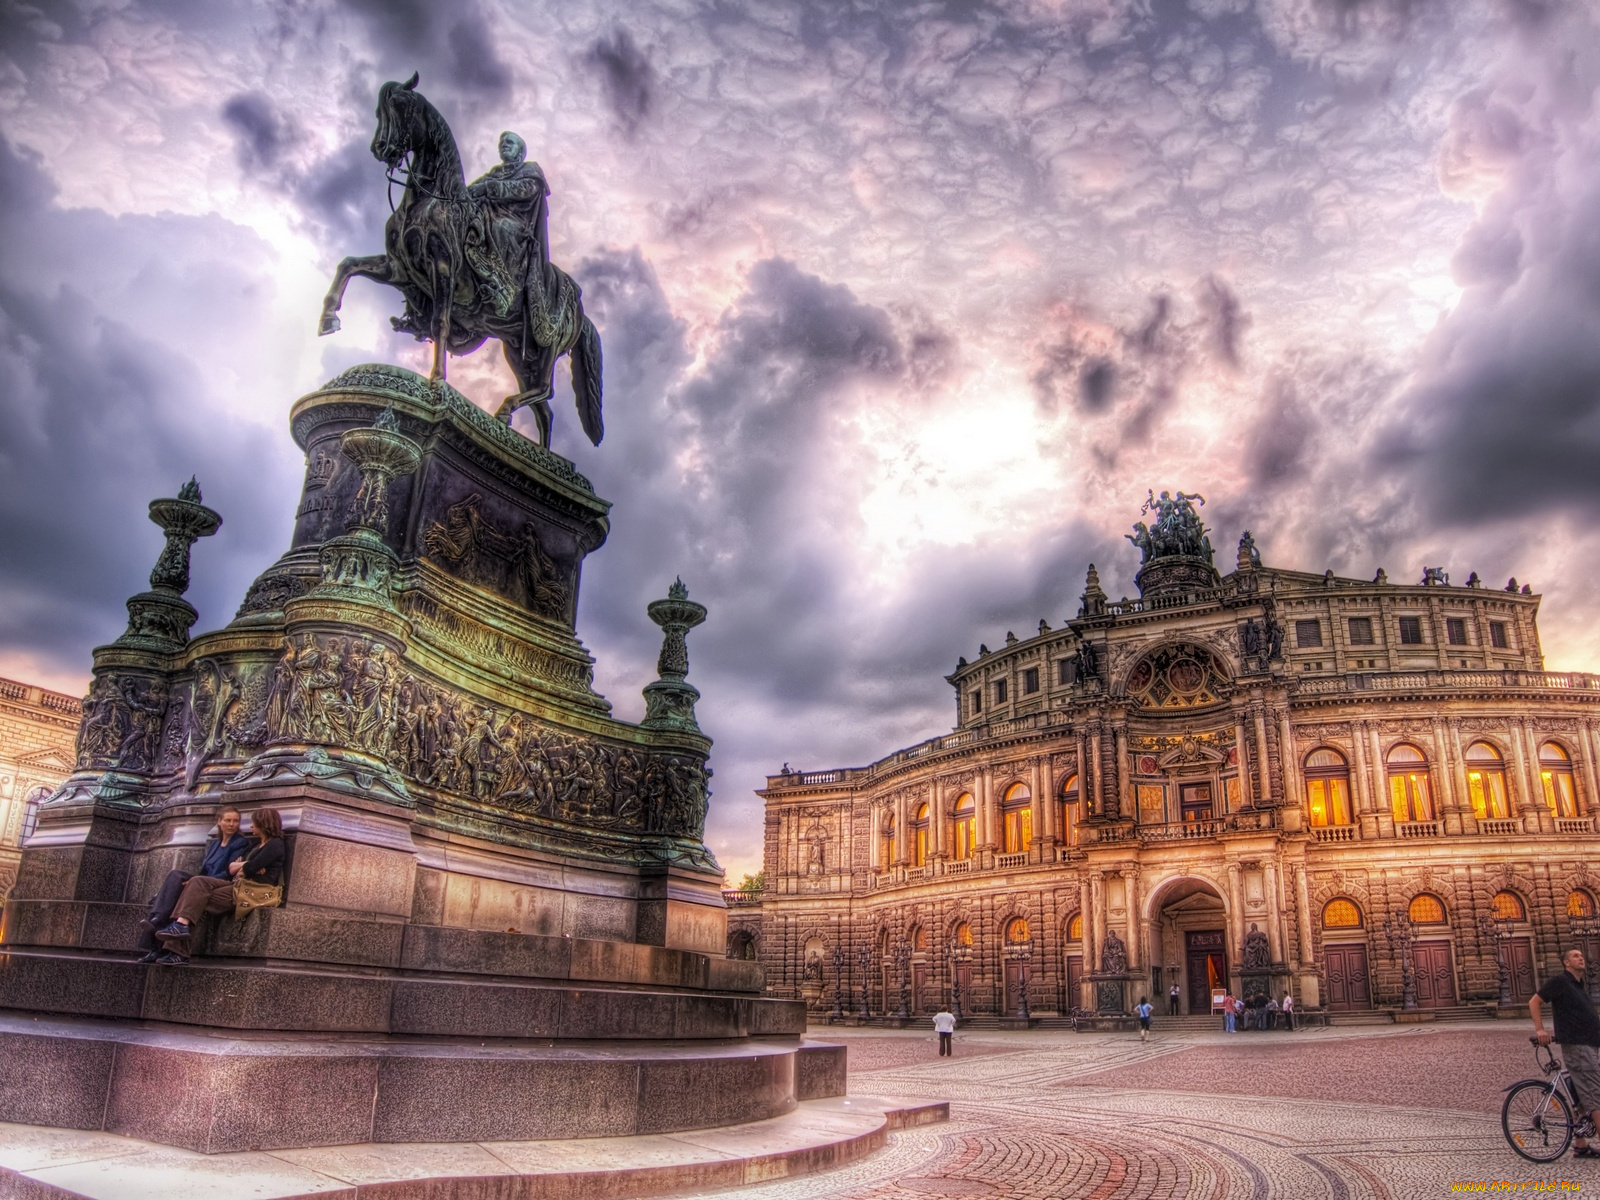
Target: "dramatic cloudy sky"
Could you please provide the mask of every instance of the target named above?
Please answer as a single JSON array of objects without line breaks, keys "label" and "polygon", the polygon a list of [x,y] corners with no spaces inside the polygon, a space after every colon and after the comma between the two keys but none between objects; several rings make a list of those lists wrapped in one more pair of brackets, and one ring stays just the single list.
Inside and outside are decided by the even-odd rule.
[{"label": "dramatic cloudy sky", "polygon": [[[81,689],[93,646],[115,636],[159,546],[142,506],[196,472],[226,526],[196,551],[193,595],[206,628],[228,620],[250,578],[286,544],[301,464],[284,424],[289,403],[346,365],[378,358],[421,366],[420,348],[387,332],[395,294],[357,280],[340,335],[315,338],[317,301],[336,260],[380,248],[384,176],[368,152],[376,86],[414,71],[453,126],[473,174],[491,165],[498,131],[517,129],[550,177],[552,254],[577,277],[605,340],[607,441],[589,449],[564,398],[555,441],[615,504],[612,540],[588,563],[579,626],[619,715],[637,719],[659,641],[642,608],[679,572],[712,617],[690,640],[703,724],[717,740],[710,843],[734,876],[758,864],[762,775],[786,760],[807,768],[859,763],[949,727],[954,705],[942,677],[961,653],[1072,615],[1091,559],[1114,596],[1130,591],[1135,552],[1122,538],[1148,486],[1202,491],[1219,548],[1252,528],[1268,563],[1407,579],[1428,565],[1534,581],[1552,667],[1600,669],[1600,196],[1600,16],[1584,0],[949,0],[943,3],[405,0],[0,0],[0,674]],[[452,363],[452,380],[486,406],[511,389],[496,352]]]}]

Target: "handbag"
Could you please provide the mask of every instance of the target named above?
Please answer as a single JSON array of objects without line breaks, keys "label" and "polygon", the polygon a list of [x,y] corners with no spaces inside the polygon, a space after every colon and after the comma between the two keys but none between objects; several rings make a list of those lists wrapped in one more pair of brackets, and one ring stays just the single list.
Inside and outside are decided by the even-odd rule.
[{"label": "handbag", "polygon": [[232,883],[234,900],[233,915],[235,920],[241,920],[254,909],[282,906],[283,886],[236,877]]}]

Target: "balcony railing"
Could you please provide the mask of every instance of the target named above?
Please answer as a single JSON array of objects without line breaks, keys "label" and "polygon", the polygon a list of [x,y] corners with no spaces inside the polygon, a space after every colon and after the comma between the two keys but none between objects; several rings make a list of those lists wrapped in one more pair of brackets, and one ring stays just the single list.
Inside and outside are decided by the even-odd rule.
[{"label": "balcony railing", "polygon": [[972,859],[959,859],[947,861],[944,866],[944,874],[957,874],[970,873],[972,866]]},{"label": "balcony railing", "polygon": [[1215,838],[1223,831],[1225,826],[1222,820],[1172,822],[1156,825],[1142,825],[1138,827],[1138,839],[1143,842],[1157,842]]},{"label": "balcony railing", "polygon": [[1578,818],[1556,818],[1555,822],[1557,834],[1589,834],[1594,832],[1594,818],[1591,816]]},{"label": "balcony railing", "polygon": [[1008,869],[1027,865],[1027,852],[1020,853],[1002,854],[996,856],[995,864],[997,869]]},{"label": "balcony railing", "polygon": [[722,894],[727,907],[732,908],[761,906],[765,894],[759,891],[750,892],[734,889],[723,889]]},{"label": "balcony railing", "polygon": [[1357,826],[1353,825],[1313,826],[1312,830],[1315,840],[1320,843],[1329,843],[1352,842],[1357,840]]},{"label": "balcony railing", "polygon": [[1496,835],[1500,836],[1516,834],[1521,831],[1521,821],[1512,817],[1508,819],[1478,819],[1477,824],[1478,833],[1484,835]]},{"label": "balcony railing", "polygon": [[1401,838],[1427,838],[1440,837],[1441,827],[1439,821],[1396,822],[1397,835]]}]

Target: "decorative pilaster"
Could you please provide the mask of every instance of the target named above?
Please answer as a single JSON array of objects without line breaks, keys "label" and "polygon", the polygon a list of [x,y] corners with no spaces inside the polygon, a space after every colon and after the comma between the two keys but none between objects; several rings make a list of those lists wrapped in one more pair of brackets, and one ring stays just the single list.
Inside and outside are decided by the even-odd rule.
[{"label": "decorative pilaster", "polygon": [[180,650],[187,644],[189,631],[199,614],[183,597],[190,583],[190,550],[196,539],[214,534],[223,522],[219,514],[200,503],[201,493],[194,477],[179,489],[178,498],[153,500],[149,506],[149,517],[165,534],[165,545],[149,577],[150,591],[128,598],[129,626],[115,645],[161,652]]},{"label": "decorative pilaster", "polygon": [[689,600],[686,587],[679,577],[670,585],[667,599],[651,602],[647,607],[647,615],[663,630],[664,638],[658,661],[658,679],[645,687],[646,715],[641,724],[645,728],[672,729],[700,733],[693,708],[701,693],[685,680],[689,664],[686,643],[687,632],[707,619],[708,611],[704,606]]}]

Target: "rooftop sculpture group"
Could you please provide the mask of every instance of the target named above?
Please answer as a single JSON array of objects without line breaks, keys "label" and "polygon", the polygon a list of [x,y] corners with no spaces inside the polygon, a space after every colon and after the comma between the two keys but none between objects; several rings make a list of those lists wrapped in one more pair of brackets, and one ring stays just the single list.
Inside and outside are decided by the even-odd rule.
[{"label": "rooftop sculpture group", "polygon": [[602,441],[602,354],[598,331],[584,312],[578,283],[549,260],[546,179],[538,164],[527,161],[524,140],[508,130],[499,139],[500,164],[468,185],[453,134],[441,114],[416,90],[417,74],[405,83],[387,82],[380,89],[372,154],[387,166],[391,185],[402,172],[404,191],[385,227],[385,251],[378,255],[342,259],[323,303],[319,332],[325,336],[340,329],[338,313],[348,280],[359,275],[396,287],[405,299],[404,314],[390,320],[395,329],[434,343],[432,379],[445,379],[448,353],[469,354],[490,337],[498,338],[521,390],[507,397],[496,414],[508,423],[517,407],[533,408],[541,446],[549,446],[554,366],[561,356],[570,354],[573,389],[582,427],[594,445]]},{"label": "rooftop sculpture group", "polygon": [[1153,526],[1142,521],[1134,523],[1134,533],[1125,536],[1142,550],[1143,562],[1167,556],[1188,556],[1211,561],[1213,552],[1205,529],[1192,502],[1205,503],[1203,496],[1179,491],[1175,496],[1164,490],[1158,500],[1151,490],[1140,513],[1156,515]]}]

